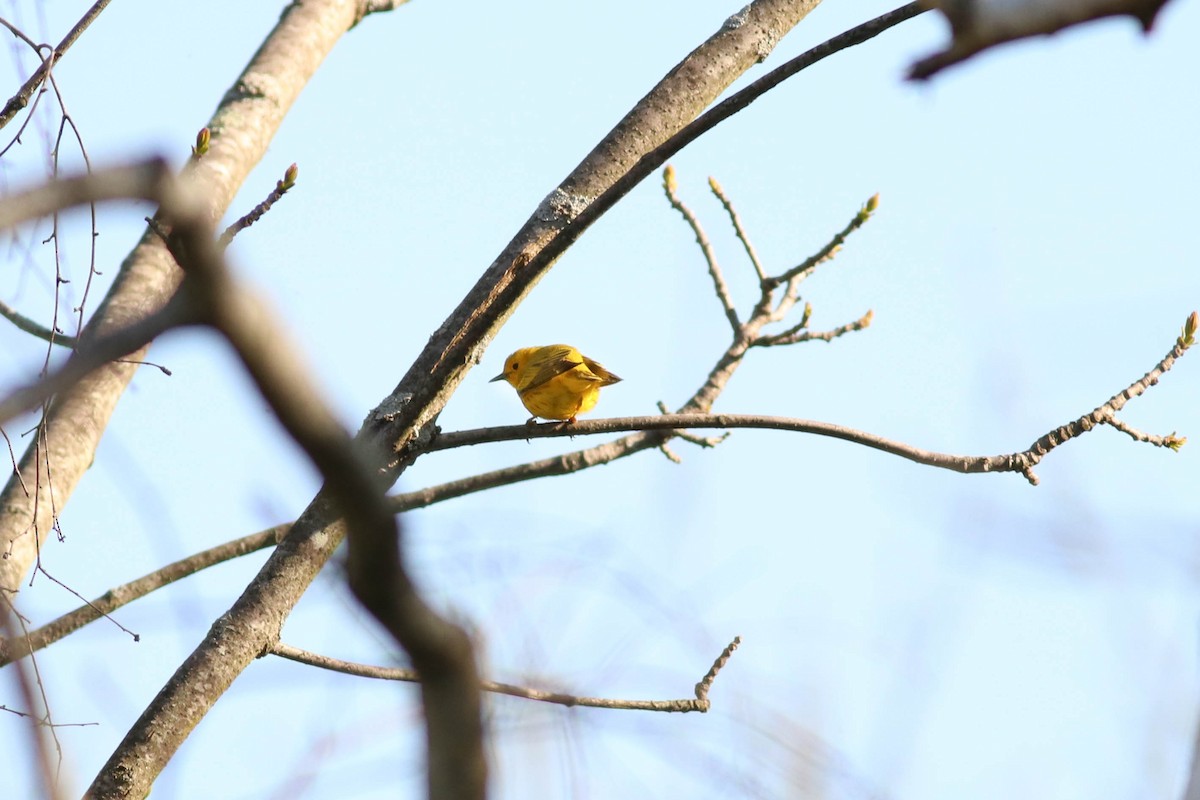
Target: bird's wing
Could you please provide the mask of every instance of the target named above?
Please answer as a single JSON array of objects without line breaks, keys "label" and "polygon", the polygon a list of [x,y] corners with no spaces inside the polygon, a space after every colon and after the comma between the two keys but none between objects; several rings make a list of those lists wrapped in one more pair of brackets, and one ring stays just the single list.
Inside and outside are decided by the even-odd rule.
[{"label": "bird's wing", "polygon": [[[520,391],[526,391],[541,386],[559,375],[571,370],[584,362],[573,348],[563,345],[546,347],[534,356],[531,366],[537,366],[532,378]],[[594,376],[580,374],[578,377],[584,380],[591,380]]]},{"label": "bird's wing", "polygon": [[602,386],[614,384],[623,380],[621,378],[597,362],[585,356],[584,355],[583,360],[584,365],[600,380]]}]

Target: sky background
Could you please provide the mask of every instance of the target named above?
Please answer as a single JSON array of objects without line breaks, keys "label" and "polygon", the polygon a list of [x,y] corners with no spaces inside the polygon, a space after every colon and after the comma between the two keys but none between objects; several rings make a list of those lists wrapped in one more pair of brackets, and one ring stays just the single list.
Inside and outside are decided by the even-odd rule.
[{"label": "sky background", "polygon": [[[734,634],[744,642],[715,683],[707,716],[567,709],[500,697],[489,701],[495,797],[1155,798],[1179,795],[1196,725],[1200,449],[1158,450],[1104,428],[1058,449],[1039,466],[1040,487],[1011,475],[962,476],[841,442],[778,432],[737,431],[715,450],[675,443],[682,465],[651,451],[595,470],[466,497],[404,516],[407,550],[429,596],[475,631],[489,677],[585,695],[643,699],[684,698]],[[702,219],[742,310],[757,293],[750,268],[705,180],[715,175],[734,202],[769,272],[781,272],[816,251],[877,191],[881,210],[803,289],[819,330],[875,312],[871,329],[835,341],[753,351],[714,410],[802,417],[848,425],[932,450],[981,455],[1014,451],[1104,402],[1159,362],[1200,300],[1195,258],[1200,126],[1200,3],[1174,0],[1149,38],[1123,19],[997,50],[920,86],[902,80],[907,65],[943,44],[944,23],[929,13],[793,78],[673,158],[682,197]],[[539,203],[638,99],[740,6],[740,1],[416,3],[369,18],[344,38],[303,93],[228,217],[247,212],[296,161],[299,185],[228,251],[236,270],[269,297],[349,430],[391,390],[435,329]],[[44,548],[51,575],[89,598],[193,552],[297,516],[318,484],[217,337],[192,330],[156,342],[149,357],[175,374],[142,369],[119,405],[92,467],[60,518],[66,540]],[[439,417],[445,431],[517,423],[527,416],[510,386],[487,383],[513,348],[568,341],[621,375],[591,416],[643,415],[689,398],[727,344],[728,331],[697,246],[652,177],[574,245],[517,311]],[[265,658],[249,666],[156,782],[153,797],[417,797],[423,784],[415,691]],[[63,98],[96,166],[161,153],[182,164],[195,135],[279,15],[281,4],[212,0],[201,7],[122,0],[111,5],[55,71]],[[148,703],[267,557],[262,552],[203,572],[116,613],[141,641],[98,622],[37,655],[47,696],[60,728],[63,781],[78,795]],[[331,563],[285,625],[284,642],[344,659],[396,664],[397,652],[356,607]],[[53,261],[44,226],[5,240],[0,299],[45,322],[53,309]],[[401,492],[590,445],[579,439],[504,443],[426,456],[402,477]],[[1142,430],[1200,437],[1200,365],[1189,356],[1121,417]],[[892,5],[828,0],[791,33],[746,81]],[[145,207],[101,210],[96,300],[142,230]],[[6,187],[44,177],[54,114],[39,118],[0,165]],[[86,4],[3,3],[3,14],[38,40],[58,41]],[[0,321],[0,386],[27,382],[44,361],[45,344]],[[78,304],[87,266],[87,218],[69,217],[61,314]],[[19,599],[34,626],[77,607],[74,596],[41,577]],[[0,748],[28,747],[22,720],[0,714]],[[15,43],[1,75],[12,93],[31,62]],[[32,768],[4,773],[13,798],[32,793]],[[12,676],[0,674],[0,705],[21,706]],[[5,427],[23,449],[27,419]]]}]

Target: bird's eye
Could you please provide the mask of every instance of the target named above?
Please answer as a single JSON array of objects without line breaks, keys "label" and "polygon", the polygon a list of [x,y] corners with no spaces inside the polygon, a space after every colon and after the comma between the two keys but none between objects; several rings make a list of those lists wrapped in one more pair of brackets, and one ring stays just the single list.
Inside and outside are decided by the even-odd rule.
[{"label": "bird's eye", "polygon": [[513,370],[517,370],[519,366],[519,362],[514,361],[511,366],[510,368]]}]

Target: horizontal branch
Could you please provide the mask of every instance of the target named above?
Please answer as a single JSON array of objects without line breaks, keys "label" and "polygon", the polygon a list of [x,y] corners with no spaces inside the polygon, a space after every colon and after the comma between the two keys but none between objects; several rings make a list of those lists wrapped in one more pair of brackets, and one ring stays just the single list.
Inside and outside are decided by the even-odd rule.
[{"label": "horizontal branch", "polygon": [[532,425],[515,425],[444,433],[436,435],[425,450],[429,452],[491,442],[638,431],[652,431],[719,428],[728,429],[744,428],[788,431],[831,437],[867,446],[923,464],[964,473],[1023,471],[1022,453],[987,456],[972,456],[938,453],[837,424],[812,420],[764,415],[740,414],[668,414],[662,415],[577,421],[573,424],[555,422]]},{"label": "horizontal branch", "polygon": [[[707,712],[711,706],[707,694],[716,676],[727,662],[732,652],[740,643],[740,638],[735,638],[716,659],[708,672],[695,687],[696,697],[673,700],[636,700],[590,697],[487,680],[480,681],[480,688],[487,692],[571,707],[588,707],[618,710],[633,710],[682,713],[698,711]],[[270,649],[271,654],[303,664],[359,677],[375,679],[417,683],[421,680],[416,671],[411,669],[370,665],[338,659],[304,650],[277,641]]]},{"label": "horizontal branch", "polygon": [[1187,439],[1176,435],[1154,436],[1132,430],[1114,416],[1129,402],[1153,386],[1195,342],[1200,325],[1200,315],[1193,310],[1171,350],[1155,367],[1092,411],[1039,437],[1030,447],[1022,451],[990,456],[967,456],[933,452],[852,428],[820,421],[760,415],[689,413],[566,422],[505,426],[436,434],[421,452],[429,452],[488,442],[637,431],[669,431],[700,428],[744,428],[782,430],[836,438],[880,450],[921,464],[963,473],[1020,472],[1033,486],[1039,482],[1032,469],[1053,449],[1101,424],[1107,424],[1142,442],[1178,451]]}]

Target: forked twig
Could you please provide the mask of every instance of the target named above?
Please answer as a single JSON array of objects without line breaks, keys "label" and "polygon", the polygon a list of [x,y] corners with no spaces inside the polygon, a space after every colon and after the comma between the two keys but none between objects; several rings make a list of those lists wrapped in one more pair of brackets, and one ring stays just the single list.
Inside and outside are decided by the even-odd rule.
[{"label": "forked twig", "polygon": [[[33,94],[45,79],[52,67],[91,24],[112,0],[97,0],[72,28],[47,57],[43,58],[42,62],[13,97],[8,100],[0,114],[0,128],[4,127],[21,109],[25,108]],[[36,51],[38,46],[30,42]]]}]

